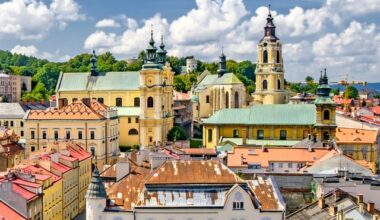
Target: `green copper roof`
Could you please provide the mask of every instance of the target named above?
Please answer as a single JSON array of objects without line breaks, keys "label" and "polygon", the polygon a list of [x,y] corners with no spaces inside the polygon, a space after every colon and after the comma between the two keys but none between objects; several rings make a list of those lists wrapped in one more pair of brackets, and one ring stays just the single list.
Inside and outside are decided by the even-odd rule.
[{"label": "green copper roof", "polygon": [[99,175],[99,172],[96,166],[93,172],[92,178],[87,190],[85,198],[90,199],[107,198],[107,196],[105,188],[101,179]]},{"label": "green copper roof", "polygon": [[317,104],[331,104],[335,105],[336,103],[329,97],[319,97],[312,103]]},{"label": "green copper roof", "polygon": [[139,84],[139,72],[111,72],[101,73],[97,76],[90,76],[90,72],[83,73],[61,73],[57,86],[57,91],[95,91],[118,90],[138,90]]},{"label": "green copper roof", "polygon": [[[301,141],[297,140],[263,140],[251,139],[247,139],[247,140],[246,144],[249,145],[268,146],[292,146]],[[242,145],[242,138],[223,138],[222,142],[229,141],[234,143],[237,145]]]},{"label": "green copper roof", "polygon": [[202,87],[204,87],[208,85],[221,85],[238,84],[242,84],[242,83],[235,74],[231,73],[227,73],[225,74],[224,74],[220,77],[219,78],[217,74],[212,74],[208,75],[197,85],[197,89],[202,89]]},{"label": "green copper roof", "polygon": [[301,104],[297,105],[287,104],[276,104],[272,105],[255,105],[249,108],[227,109],[223,109],[217,112],[209,118],[204,121],[204,124],[242,124],[251,125],[255,124],[260,125],[312,125],[316,123],[316,106],[312,104]]},{"label": "green copper roof", "polygon": [[119,116],[139,116],[140,114],[140,107],[117,107],[117,111]]}]

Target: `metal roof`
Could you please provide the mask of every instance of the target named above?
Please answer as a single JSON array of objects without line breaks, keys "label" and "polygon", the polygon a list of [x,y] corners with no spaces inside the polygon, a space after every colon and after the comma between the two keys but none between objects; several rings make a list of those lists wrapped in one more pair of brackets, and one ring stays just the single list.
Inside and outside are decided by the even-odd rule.
[{"label": "metal roof", "polygon": [[0,103],[0,118],[7,119],[21,119],[24,117],[25,113],[25,112],[19,103]]},{"label": "metal roof", "polygon": [[61,92],[64,91],[94,91],[117,90],[138,90],[139,84],[139,71],[133,72],[111,72],[99,73],[98,76],[91,76],[91,72],[73,73],[61,73],[57,87],[57,91]]},{"label": "metal roof", "polygon": [[289,104],[275,104],[271,105],[255,105],[249,108],[223,109],[217,112],[209,118],[204,121],[204,124],[226,124],[267,125],[312,125],[316,123],[316,106],[312,104],[293,105]]},{"label": "metal roof", "polygon": [[91,182],[88,187],[88,189],[86,193],[86,199],[107,198],[106,190],[100,177],[98,169],[97,170],[96,165],[92,176]]}]

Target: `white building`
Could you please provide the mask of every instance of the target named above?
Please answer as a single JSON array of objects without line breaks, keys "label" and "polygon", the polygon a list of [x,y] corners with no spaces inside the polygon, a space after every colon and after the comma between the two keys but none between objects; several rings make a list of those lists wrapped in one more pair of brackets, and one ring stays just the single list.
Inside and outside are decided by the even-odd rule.
[{"label": "white building", "polygon": [[109,187],[106,192],[97,170],[95,170],[86,198],[86,220],[93,220],[97,219],[106,220],[166,220],[170,219],[175,220],[228,220],[237,219],[241,220],[256,219],[264,220],[285,219],[285,205],[275,182],[270,178],[265,179],[261,177],[248,181],[242,180],[228,168],[218,161],[198,161],[185,160],[175,161],[166,162],[154,171],[131,164],[129,174]]},{"label": "white building", "polygon": [[197,60],[193,57],[195,56],[190,56],[186,58],[186,72],[189,73],[195,71],[197,67]]}]

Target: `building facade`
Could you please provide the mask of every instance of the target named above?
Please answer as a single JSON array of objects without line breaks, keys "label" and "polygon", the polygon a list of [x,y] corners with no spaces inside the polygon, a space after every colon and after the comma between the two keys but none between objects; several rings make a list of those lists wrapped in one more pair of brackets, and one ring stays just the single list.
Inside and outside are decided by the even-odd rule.
[{"label": "building facade", "polygon": [[245,88],[243,83],[232,73],[227,73],[226,64],[226,56],[222,53],[220,57],[218,74],[212,74],[206,70],[198,77],[198,81],[194,88],[192,88],[193,114],[194,121],[199,121],[212,115],[216,112],[221,109],[238,108],[242,108],[247,106],[247,97]]},{"label": "building facade", "polygon": [[183,128],[187,135],[187,137],[192,137],[193,135],[193,115],[192,108],[191,95],[187,93],[182,93],[175,91],[173,91],[174,100],[174,104],[173,108],[174,112],[174,125],[179,126]]},{"label": "building facade", "polygon": [[0,103],[0,126],[9,128],[15,131],[16,134],[22,139],[24,138],[24,134],[25,134],[23,118],[25,114],[25,111],[19,103]]},{"label": "building facade", "polygon": [[57,143],[63,141],[74,141],[88,152],[92,152],[97,158],[99,168],[102,168],[104,164],[114,164],[119,153],[119,145],[118,136],[119,138],[118,118],[116,110],[110,108],[96,101],[85,103],[77,101],[59,109],[37,110],[29,110],[25,116],[26,146],[25,152],[28,157],[32,152],[42,150],[48,148]]},{"label": "building facade", "polygon": [[289,102],[289,93],[286,91],[284,83],[284,69],[282,51],[282,44],[280,40],[276,35],[275,31],[276,27],[273,22],[273,18],[269,10],[269,14],[267,18],[267,22],[264,28],[264,37],[260,41],[257,47],[258,56],[255,73],[256,77],[256,89],[253,95],[254,99],[254,103],[259,104],[283,104]]},{"label": "building facade", "polygon": [[190,57],[186,57],[186,72],[189,73],[190,73],[196,70],[197,68],[197,60],[193,57],[195,56],[188,56]]},{"label": "building facade", "polygon": [[0,128],[0,171],[6,171],[7,169],[19,164],[23,158],[24,156],[24,150],[22,146],[18,143],[19,139],[19,138],[15,133],[13,130],[7,128],[1,127]]},{"label": "building facade", "polygon": [[30,92],[31,90],[31,78],[32,77],[9,74],[3,73],[5,72],[0,72],[0,102],[20,102],[21,100],[21,96],[23,91]]}]

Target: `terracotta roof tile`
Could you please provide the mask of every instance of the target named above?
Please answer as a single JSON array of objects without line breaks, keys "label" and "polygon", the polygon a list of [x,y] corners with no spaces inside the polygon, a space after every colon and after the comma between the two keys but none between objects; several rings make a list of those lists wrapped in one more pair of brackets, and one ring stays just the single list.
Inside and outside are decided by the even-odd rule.
[{"label": "terracotta roof tile", "polygon": [[347,128],[337,128],[336,131],[336,141],[338,144],[349,143],[367,143],[371,144],[376,143],[378,134],[378,131],[374,130],[363,129]]},{"label": "terracotta roof tile", "polygon": [[22,220],[27,219],[20,214],[9,206],[0,200],[0,211],[1,209],[0,215],[0,219],[3,220]]},{"label": "terracotta roof tile", "polygon": [[18,194],[27,200],[28,200],[28,201],[33,199],[37,197],[37,194],[34,193],[29,191],[22,187],[14,183],[12,185],[12,191]]}]

